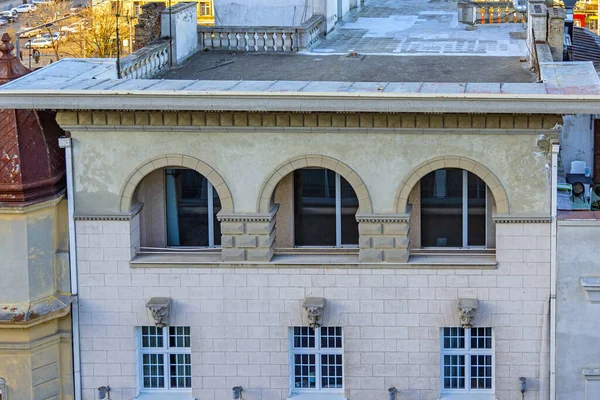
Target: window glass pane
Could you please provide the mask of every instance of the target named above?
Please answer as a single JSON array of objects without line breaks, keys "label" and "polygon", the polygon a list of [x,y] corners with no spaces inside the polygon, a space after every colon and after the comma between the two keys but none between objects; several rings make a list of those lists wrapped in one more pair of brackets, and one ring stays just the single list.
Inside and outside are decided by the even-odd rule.
[{"label": "window glass pane", "polygon": [[444,389],[464,389],[465,365],[465,355],[444,355],[443,360],[444,382]]},{"label": "window glass pane", "polygon": [[491,355],[471,355],[471,389],[492,389],[492,370]]},{"label": "window glass pane", "polygon": [[492,349],[492,335],[491,328],[471,328],[471,349]]},{"label": "window glass pane", "polygon": [[144,388],[164,388],[164,359],[162,354],[142,354],[143,372],[143,379],[142,379]]},{"label": "window glass pane", "polygon": [[465,347],[465,332],[463,328],[455,327],[449,328],[451,327],[444,327],[443,330],[443,349],[460,349]]},{"label": "window glass pane", "polygon": [[142,327],[142,348],[158,348],[163,347],[163,328],[159,327],[151,326]]},{"label": "window glass pane", "polygon": [[300,246],[336,246],[335,172],[320,168],[307,168],[294,171],[294,183],[295,245]]},{"label": "window glass pane", "polygon": [[343,364],[341,355],[332,355],[322,354],[321,357],[321,382],[322,388],[342,388],[343,372]]},{"label": "window glass pane", "polygon": [[315,348],[315,330],[310,327],[294,327],[294,348]]},{"label": "window glass pane", "polygon": [[[167,220],[167,246],[208,246],[208,232],[209,205],[208,180],[196,171],[188,169],[166,169],[166,198]],[[220,201],[213,205],[220,210]],[[213,199],[216,193],[213,191]],[[214,224],[216,229],[218,224]]]},{"label": "window glass pane", "polygon": [[462,247],[462,193],[463,171],[459,169],[442,169],[431,172],[421,179],[421,244],[425,247]]},{"label": "window glass pane", "polygon": [[347,180],[340,176],[341,186],[341,235],[342,245],[357,245],[359,237],[358,230],[358,223],[356,220],[356,214],[358,210],[359,202],[354,190]]},{"label": "window glass pane", "polygon": [[213,199],[213,212],[212,219],[213,217],[214,237],[214,242],[215,246],[221,246],[221,225],[217,218],[217,213],[221,210],[221,206],[220,199],[215,188],[213,187],[212,191]]},{"label": "window glass pane", "polygon": [[[170,354],[170,372],[171,388],[187,388],[191,387],[191,354]],[[188,383],[190,384],[188,387]]]},{"label": "window glass pane", "polygon": [[169,329],[169,347],[177,347],[181,348],[186,347],[190,347],[190,327],[174,327],[170,326]]},{"label": "window glass pane", "polygon": [[315,360],[315,354],[295,354],[294,357],[294,388],[316,388],[316,377],[315,373],[316,369]]},{"label": "window glass pane", "polygon": [[342,348],[342,336],[341,327],[321,327],[321,348]]},{"label": "window glass pane", "polygon": [[486,246],[486,184],[478,177],[470,172],[468,174],[468,246]]}]

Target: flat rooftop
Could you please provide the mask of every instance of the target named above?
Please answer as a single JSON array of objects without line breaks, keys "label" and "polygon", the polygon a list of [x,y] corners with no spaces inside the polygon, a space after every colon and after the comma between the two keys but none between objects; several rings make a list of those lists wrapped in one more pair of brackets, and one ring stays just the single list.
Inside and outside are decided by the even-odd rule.
[{"label": "flat rooftop", "polygon": [[361,55],[353,57],[334,55],[243,53],[214,51],[197,53],[179,68],[158,76],[165,79],[206,80],[275,80],[318,81],[391,82],[503,82],[524,83],[535,82],[536,77],[529,69],[527,62],[521,62],[519,57],[438,56],[409,56]]}]

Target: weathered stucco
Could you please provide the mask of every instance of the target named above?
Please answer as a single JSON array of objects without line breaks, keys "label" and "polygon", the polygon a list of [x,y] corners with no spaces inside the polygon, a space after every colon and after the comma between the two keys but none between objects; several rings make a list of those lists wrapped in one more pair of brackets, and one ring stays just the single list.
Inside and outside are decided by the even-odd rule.
[{"label": "weathered stucco", "polygon": [[563,168],[565,173],[570,173],[571,162],[576,160],[585,161],[587,166],[591,168],[593,174],[594,148],[594,142],[591,115],[568,115],[563,117],[564,123],[563,128],[559,136],[559,140],[561,147],[560,155]]},{"label": "weathered stucco", "polygon": [[590,276],[600,276],[598,253],[598,238],[600,231],[600,221],[592,220],[580,220],[578,221],[560,221],[558,227],[558,261],[557,312],[557,400],[594,400],[600,398],[600,388],[589,387],[586,395],[586,380],[582,372],[582,368],[600,368],[600,346],[598,346],[598,336],[600,316],[600,304],[589,303],[586,293],[581,284],[581,277]]},{"label": "weathered stucco", "polygon": [[[273,0],[269,1],[261,0],[218,0],[214,2],[215,16],[215,22],[217,26],[293,26],[298,25],[312,17],[313,13],[313,2],[317,3],[320,0]],[[258,14],[255,10],[261,10]]]},{"label": "weathered stucco", "polygon": [[259,191],[264,182],[283,163],[297,156],[319,154],[341,161],[354,170],[366,185],[375,213],[393,213],[397,190],[413,169],[425,161],[444,156],[462,156],[478,162],[489,169],[498,179],[507,193],[510,214],[549,214],[549,178],[547,153],[538,146],[539,133],[462,133],[456,130],[423,134],[349,130],[343,133],[298,131],[294,132],[211,130],[194,131],[163,129],[149,132],[123,127],[116,132],[112,126],[90,132],[71,127],[75,145],[75,185],[77,214],[110,214],[120,212],[120,197],[127,178],[139,167],[153,158],[167,154],[184,154],[200,159],[219,173],[231,191],[235,212],[258,212]]}]

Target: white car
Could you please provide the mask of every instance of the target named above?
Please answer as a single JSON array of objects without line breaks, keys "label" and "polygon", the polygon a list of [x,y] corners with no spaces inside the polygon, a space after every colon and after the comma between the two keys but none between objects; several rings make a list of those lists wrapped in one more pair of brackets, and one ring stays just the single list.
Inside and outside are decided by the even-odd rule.
[{"label": "white car", "polygon": [[47,33],[42,35],[41,38],[53,41],[58,41],[62,39],[65,34],[63,32],[63,34],[56,32],[51,33],[53,34]]},{"label": "white car", "polygon": [[0,27],[5,25],[8,24],[8,21],[5,19],[1,17],[0,18]]},{"label": "white car", "polygon": [[29,29],[32,29],[32,30],[23,33],[19,35],[20,37],[24,38],[28,38],[36,36],[42,33],[42,29],[41,28],[37,28],[33,29],[33,27],[22,26],[21,28],[21,32],[22,31]]},{"label": "white car", "polygon": [[0,11],[0,18],[3,18],[9,21],[16,19],[17,13],[12,11]]},{"label": "white car", "polygon": [[47,48],[52,47],[52,40],[48,38],[37,38],[25,44],[25,48],[29,49],[30,48],[34,49],[41,48]]},{"label": "white car", "polygon": [[55,2],[52,0],[32,0],[32,4],[39,5],[45,5],[52,4]]},{"label": "white car", "polygon": [[72,34],[77,33],[81,30],[84,23],[82,22],[71,23],[70,25],[61,27],[61,32],[69,33]]},{"label": "white car", "polygon": [[37,6],[36,6],[33,4],[24,4],[12,9],[11,11],[13,11],[17,13],[29,13],[33,12],[37,10]]}]

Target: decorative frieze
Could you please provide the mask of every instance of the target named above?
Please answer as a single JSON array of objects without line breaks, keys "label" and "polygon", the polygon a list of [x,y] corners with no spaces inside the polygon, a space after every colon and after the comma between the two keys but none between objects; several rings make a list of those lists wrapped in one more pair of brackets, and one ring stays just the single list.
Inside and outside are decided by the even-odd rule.
[{"label": "decorative frieze", "polygon": [[109,215],[74,215],[74,220],[79,221],[130,221],[142,211],[144,203],[138,203],[129,213],[125,213]]},{"label": "decorative frieze", "polygon": [[336,129],[346,128],[365,129],[400,129],[417,131],[441,129],[508,130],[549,130],[562,123],[562,117],[558,115],[521,115],[473,114],[361,113],[297,113],[243,112],[176,112],[94,111],[86,111],[72,112],[58,112],[57,120],[65,129],[74,126],[131,126],[134,130],[136,126],[172,127],[169,129],[182,129],[182,127],[193,127],[198,129],[228,127],[253,128],[313,128]]},{"label": "decorative frieze", "polygon": [[553,220],[550,215],[508,215],[496,214],[492,216],[494,223],[501,224],[516,223],[520,224],[527,223],[549,223]]},{"label": "decorative frieze", "polygon": [[217,218],[221,222],[222,244],[222,261],[227,262],[253,261],[258,262],[269,262],[273,256],[275,239],[275,215],[278,209],[278,205],[274,205],[268,213],[245,214],[227,213],[218,213]]},{"label": "decorative frieze", "polygon": [[369,263],[387,262],[402,263],[408,261],[409,255],[409,238],[410,214],[386,215],[374,215],[358,214],[356,217],[359,224],[359,261]]}]

